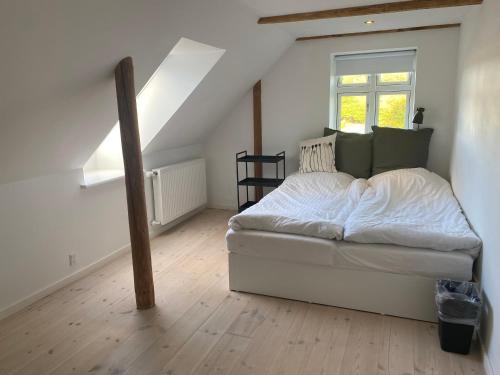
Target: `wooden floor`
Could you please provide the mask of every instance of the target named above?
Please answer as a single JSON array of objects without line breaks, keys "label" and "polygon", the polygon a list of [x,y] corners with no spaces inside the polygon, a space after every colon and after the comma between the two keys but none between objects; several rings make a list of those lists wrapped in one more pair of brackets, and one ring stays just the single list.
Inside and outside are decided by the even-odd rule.
[{"label": "wooden floor", "polygon": [[191,374],[342,374],[376,375],[467,374],[483,374],[478,348],[469,356],[453,355],[440,351],[436,326],[433,324],[343,309],[228,291],[227,264],[224,235],[229,211],[207,210],[154,240],[152,244],[157,303],[157,307],[147,311],[135,311],[130,257],[125,255],[96,272],[41,300],[25,310],[0,322],[0,374],[127,374],[131,375],[148,374],[186,375]]}]

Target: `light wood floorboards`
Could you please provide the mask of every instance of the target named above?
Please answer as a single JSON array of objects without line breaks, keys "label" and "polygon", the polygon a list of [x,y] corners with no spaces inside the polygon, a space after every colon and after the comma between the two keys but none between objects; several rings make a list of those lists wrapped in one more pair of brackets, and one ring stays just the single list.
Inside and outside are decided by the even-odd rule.
[{"label": "light wood floorboards", "polygon": [[123,256],[94,273],[39,301],[28,308],[0,322],[0,374],[49,374],[53,375],[84,374],[132,375],[147,374],[181,375],[194,374],[254,374],[419,375],[484,374],[477,346],[469,357],[440,351],[436,325],[427,323],[337,308],[228,291],[227,258],[224,236],[230,211],[207,210],[152,241],[152,245],[157,307],[147,311],[137,311],[135,307],[130,256]]}]

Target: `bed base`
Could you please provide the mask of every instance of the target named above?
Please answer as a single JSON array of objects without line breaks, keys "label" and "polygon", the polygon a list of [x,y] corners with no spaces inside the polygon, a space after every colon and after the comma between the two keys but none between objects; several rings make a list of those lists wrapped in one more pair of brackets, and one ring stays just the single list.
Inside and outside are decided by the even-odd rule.
[{"label": "bed base", "polygon": [[436,311],[434,299],[435,287],[435,279],[418,276],[396,274],[372,271],[342,269],[325,266],[295,263],[233,253],[229,253],[229,285],[231,290],[265,295],[364,311],[431,322],[436,322]]}]

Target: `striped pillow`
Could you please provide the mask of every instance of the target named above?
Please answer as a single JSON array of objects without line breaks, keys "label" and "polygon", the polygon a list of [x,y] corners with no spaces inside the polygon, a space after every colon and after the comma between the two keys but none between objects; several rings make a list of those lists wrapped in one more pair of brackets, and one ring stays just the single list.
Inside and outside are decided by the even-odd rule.
[{"label": "striped pillow", "polygon": [[319,172],[336,172],[335,161],[335,146],[336,134],[326,137],[308,140],[300,143],[300,164],[299,171],[300,173]]}]

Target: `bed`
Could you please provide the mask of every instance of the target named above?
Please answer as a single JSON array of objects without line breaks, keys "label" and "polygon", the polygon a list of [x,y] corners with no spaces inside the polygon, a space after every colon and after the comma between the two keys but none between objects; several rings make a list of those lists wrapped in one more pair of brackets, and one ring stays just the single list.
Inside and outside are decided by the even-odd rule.
[{"label": "bed", "polygon": [[387,172],[367,180],[351,178],[339,173],[293,175],[287,178],[283,186],[265,197],[261,202],[245,212],[231,218],[226,238],[229,252],[229,282],[232,290],[261,294],[428,321],[435,321],[434,286],[437,279],[471,280],[474,262],[480,250],[481,242],[471,229],[447,182],[429,171],[419,168]]}]

